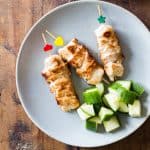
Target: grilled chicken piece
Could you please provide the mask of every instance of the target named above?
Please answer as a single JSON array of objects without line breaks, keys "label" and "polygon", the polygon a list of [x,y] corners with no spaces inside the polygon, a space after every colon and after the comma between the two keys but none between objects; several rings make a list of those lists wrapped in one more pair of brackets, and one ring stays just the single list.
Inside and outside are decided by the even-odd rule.
[{"label": "grilled chicken piece", "polygon": [[70,72],[67,65],[62,59],[59,55],[50,55],[49,57],[45,59],[45,65],[43,70],[42,73],[43,76],[49,85],[49,87],[52,93],[54,93],[57,101],[57,103],[63,111],[69,111],[73,109],[75,109],[79,107],[79,101],[76,96],[72,83],[70,76]]},{"label": "grilled chicken piece", "polygon": [[101,60],[104,65],[104,69],[106,73],[111,81],[114,81],[116,77],[120,77],[123,76],[124,70],[123,64],[122,63],[124,58],[115,33],[111,25],[101,24],[98,29],[95,30],[95,32],[97,39],[98,45],[100,52],[100,56]]},{"label": "grilled chicken piece", "polygon": [[87,48],[83,45],[79,44],[78,40],[76,39],[72,39],[67,45],[60,49],[59,48],[59,52],[60,56],[72,66],[77,69],[76,70],[77,74],[85,80],[86,80],[88,84],[96,85],[97,83],[101,82],[101,81],[103,77],[104,71],[103,69],[89,53]]}]

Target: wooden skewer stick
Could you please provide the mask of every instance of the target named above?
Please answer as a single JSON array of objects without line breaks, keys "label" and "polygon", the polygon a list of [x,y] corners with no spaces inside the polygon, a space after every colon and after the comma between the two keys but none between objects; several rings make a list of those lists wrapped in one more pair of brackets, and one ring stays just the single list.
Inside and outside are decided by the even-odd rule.
[{"label": "wooden skewer stick", "polygon": [[42,37],[45,44],[47,44],[47,43],[44,33],[42,33]]},{"label": "wooden skewer stick", "polygon": [[110,84],[110,82],[106,79],[105,80],[104,76],[102,80],[107,84]]},{"label": "wooden skewer stick", "polygon": [[[44,33],[42,33],[42,38],[44,42],[44,44],[45,44],[43,49],[45,50],[43,51],[48,51],[50,49],[46,50],[45,48],[46,46],[50,46],[47,41]],[[51,53],[48,54],[51,55]],[[51,46],[52,46],[52,45],[51,44]]]},{"label": "wooden skewer stick", "polygon": [[97,6],[99,16],[103,15],[102,14],[102,8],[101,4]]},{"label": "wooden skewer stick", "polygon": [[51,33],[47,30],[44,31],[48,34],[48,35],[54,39],[56,39],[56,37]]}]

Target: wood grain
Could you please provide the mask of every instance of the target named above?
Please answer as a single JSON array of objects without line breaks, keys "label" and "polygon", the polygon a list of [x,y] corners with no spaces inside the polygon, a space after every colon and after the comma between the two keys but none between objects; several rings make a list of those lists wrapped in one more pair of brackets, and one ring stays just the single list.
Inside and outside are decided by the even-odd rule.
[{"label": "wood grain", "polygon": [[[53,8],[64,3],[69,2],[69,0],[0,0],[0,38],[0,150],[80,150],[86,150],[83,148],[73,147],[61,143],[49,137],[40,131],[29,119],[25,113],[21,105],[17,94],[15,82],[15,67],[16,59],[19,47],[23,38],[31,26],[42,16],[47,12]],[[128,149],[135,150],[150,150],[150,122],[150,118],[141,128],[132,135],[125,139],[121,141],[111,145],[100,148],[94,148],[101,150],[124,150]],[[138,16],[150,29],[150,0],[107,0],[107,1],[118,4],[128,9]]]}]

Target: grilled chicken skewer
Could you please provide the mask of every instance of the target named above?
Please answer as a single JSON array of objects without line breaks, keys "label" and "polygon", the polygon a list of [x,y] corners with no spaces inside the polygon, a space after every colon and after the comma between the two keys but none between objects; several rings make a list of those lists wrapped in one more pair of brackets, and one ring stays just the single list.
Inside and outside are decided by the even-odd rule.
[{"label": "grilled chicken skewer", "polygon": [[97,41],[100,52],[100,58],[104,66],[104,69],[107,75],[111,81],[114,81],[116,77],[120,77],[123,76],[124,70],[123,64],[122,63],[124,58],[115,33],[112,27],[112,26],[105,24],[100,24],[99,28],[95,30],[96,38],[97,36]]},{"label": "grilled chicken skewer", "polygon": [[49,87],[52,93],[54,93],[56,98],[57,103],[63,111],[69,111],[73,109],[76,109],[79,105],[79,101],[76,96],[72,83],[70,76],[70,72],[67,65],[62,59],[59,55],[50,55],[49,57],[45,59],[45,63],[44,68],[42,72],[42,74],[45,79],[49,85]]},{"label": "grilled chicken skewer", "polygon": [[77,39],[72,39],[67,45],[60,49],[59,50],[59,55],[72,66],[76,69],[77,74],[85,80],[86,80],[88,84],[95,85],[100,82],[101,82],[103,77],[104,71],[103,69],[89,53],[87,48],[83,45],[80,44]]}]

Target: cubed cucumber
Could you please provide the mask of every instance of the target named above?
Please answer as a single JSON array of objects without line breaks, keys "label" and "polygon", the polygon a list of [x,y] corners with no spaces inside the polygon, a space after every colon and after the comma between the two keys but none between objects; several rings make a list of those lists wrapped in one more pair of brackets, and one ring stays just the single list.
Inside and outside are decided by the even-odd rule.
[{"label": "cubed cucumber", "polygon": [[86,129],[96,132],[98,127],[98,124],[95,122],[89,121],[91,120],[86,120],[86,126],[85,124],[86,128]]},{"label": "cubed cucumber", "polygon": [[119,101],[120,99],[118,95],[110,93],[109,93],[104,96],[106,101],[110,108],[114,110],[115,111],[117,111],[119,108]]},{"label": "cubed cucumber", "polygon": [[116,89],[114,89],[110,87],[108,89],[109,93],[115,94],[119,96],[119,94]]},{"label": "cubed cucumber", "polygon": [[95,104],[100,102],[101,101],[101,97],[99,93],[98,88],[93,88],[89,89],[84,92],[83,91],[83,96],[84,102],[86,102],[88,104]]},{"label": "cubed cucumber", "polygon": [[121,92],[120,90],[120,97],[123,102],[127,104],[133,104],[134,100],[136,99],[137,95],[135,92],[126,90],[122,90]]},{"label": "cubed cucumber", "polygon": [[112,83],[109,87],[113,89],[117,89],[123,86],[120,85],[122,84],[120,84],[116,82]]},{"label": "cubed cucumber", "polygon": [[91,117],[91,116],[86,113],[80,108],[78,108],[77,111],[78,114],[81,119],[81,120],[85,120]]},{"label": "cubed cucumber", "polygon": [[87,104],[85,103],[80,106],[80,107],[84,112],[90,116],[94,116],[95,114],[94,108],[92,104]]},{"label": "cubed cucumber", "polygon": [[136,99],[137,95],[134,91],[131,91],[127,90],[118,83],[115,83],[111,85],[109,89],[110,92],[115,94],[118,95],[119,95],[120,99],[127,104],[131,104],[135,101],[133,100]]},{"label": "cubed cucumber", "polygon": [[119,111],[124,113],[128,113],[129,112],[128,105],[125,103],[121,101],[119,103]]},{"label": "cubed cucumber", "polygon": [[139,96],[143,94],[144,92],[144,88],[140,85],[139,84],[134,82],[135,81],[132,81],[131,88],[131,90],[135,91]]},{"label": "cubed cucumber", "polygon": [[96,85],[96,86],[98,90],[100,95],[102,96],[104,92],[104,84],[103,83],[99,83],[97,84]]},{"label": "cubed cucumber", "polygon": [[110,109],[103,107],[101,107],[99,114],[99,116],[102,122],[103,121],[110,119],[114,114],[114,112]]},{"label": "cubed cucumber", "polygon": [[139,100],[135,100],[133,104],[131,105],[130,103],[128,107],[129,107],[129,115],[132,117],[140,117],[141,115],[141,104]]},{"label": "cubed cucumber", "polygon": [[104,95],[103,100],[103,102],[105,106],[110,107]]},{"label": "cubed cucumber", "polygon": [[[121,112],[127,113],[128,112],[128,105],[120,100],[119,95],[117,95],[116,91],[113,91],[113,89],[110,89],[111,94],[115,95],[116,97],[118,97],[118,100],[116,101],[116,105],[115,105],[116,107],[113,108],[111,107],[115,111],[117,110]],[[104,103],[107,107],[110,107],[110,105],[108,104],[107,100],[104,95],[103,101]],[[119,108],[118,108],[118,105],[119,105]],[[118,109],[115,109],[115,108],[118,108]],[[111,90],[112,90],[112,91]],[[110,94],[110,93],[109,93]],[[107,96],[106,96],[107,97]],[[113,106],[113,105],[112,105]]]},{"label": "cubed cucumber", "polygon": [[[122,88],[121,84],[120,84],[116,82],[114,83],[113,83],[108,87],[108,91],[113,94],[119,95],[120,97],[120,94],[118,90],[120,88]],[[125,89],[125,88],[124,87],[124,89]]]},{"label": "cubed cucumber", "polygon": [[118,83],[123,87],[128,90],[130,90],[131,85],[131,81],[120,80],[115,82]]},{"label": "cubed cucumber", "polygon": [[94,110],[96,115],[99,113],[101,105],[103,104],[100,103],[96,103],[98,104],[93,104]]},{"label": "cubed cucumber", "polygon": [[94,122],[98,124],[101,124],[101,121],[99,116],[95,116],[88,119],[88,120],[92,122]]},{"label": "cubed cucumber", "polygon": [[120,127],[120,124],[116,116],[111,117],[109,120],[103,122],[105,130],[107,131],[105,132],[110,132],[115,130]]}]

